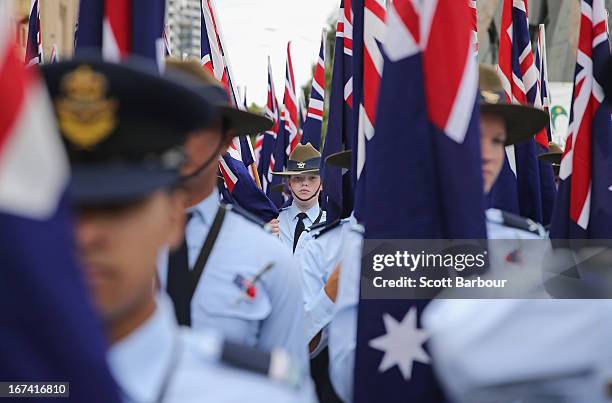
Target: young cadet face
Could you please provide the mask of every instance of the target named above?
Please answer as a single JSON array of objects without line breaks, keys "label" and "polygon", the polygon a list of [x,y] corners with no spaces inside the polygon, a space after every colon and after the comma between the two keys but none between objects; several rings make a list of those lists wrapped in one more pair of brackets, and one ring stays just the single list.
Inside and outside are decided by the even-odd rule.
[{"label": "young cadet face", "polygon": [[290,177],[289,182],[289,186],[295,196],[296,195],[299,199],[311,201],[318,201],[317,197],[312,195],[317,195],[320,190],[321,180],[319,175],[312,175],[306,174],[304,175],[295,175]]},{"label": "young cadet face", "polygon": [[483,113],[481,116],[481,145],[482,171],[484,186],[484,193],[488,194],[493,186],[503,166],[505,153],[506,129],[506,125],[504,119],[493,114]]},{"label": "young cadet face", "polygon": [[[219,122],[207,129],[200,130],[189,135],[186,141],[185,146],[187,161],[181,172],[181,176],[186,177],[193,175],[201,168],[203,164],[211,158],[213,159],[204,170],[184,181],[183,186],[187,192],[210,193],[215,186],[218,168],[217,159],[226,152],[231,143],[233,138],[229,133],[221,140],[221,123]],[[220,141],[224,142],[219,149]]]},{"label": "young cadet face", "polygon": [[153,301],[154,283],[158,255],[165,246],[176,248],[181,241],[184,216],[182,195],[177,192],[169,192],[159,191],[137,202],[84,208],[78,211],[76,231],[77,251],[83,268],[85,280],[92,293],[96,307],[107,326],[111,326],[128,321]]}]

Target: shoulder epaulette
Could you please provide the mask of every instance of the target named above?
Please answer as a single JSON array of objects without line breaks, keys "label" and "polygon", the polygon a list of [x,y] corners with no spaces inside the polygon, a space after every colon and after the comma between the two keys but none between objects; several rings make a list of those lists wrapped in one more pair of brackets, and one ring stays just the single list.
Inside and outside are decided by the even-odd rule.
[{"label": "shoulder epaulette", "polygon": [[520,216],[509,212],[501,211],[502,218],[503,220],[502,224],[508,227],[519,229],[538,235],[542,235],[545,231],[542,225],[538,223],[531,219]]},{"label": "shoulder epaulette", "polygon": [[326,220],[325,222],[321,222],[316,224],[311,225],[310,227],[305,230],[309,232],[314,231],[315,231],[324,227],[329,224],[328,223]]},{"label": "shoulder epaulette", "polygon": [[220,357],[221,362],[232,367],[264,376],[270,379],[292,387],[299,388],[303,384],[304,376],[300,367],[290,356],[287,352],[281,349],[276,349],[271,352],[262,351],[252,347],[229,341],[224,341]]},{"label": "shoulder epaulette", "polygon": [[326,225],[320,228],[317,232],[313,234],[313,238],[317,239],[317,238],[330,231],[340,226],[343,220],[337,219],[336,220],[326,223]]},{"label": "shoulder epaulette", "polygon": [[251,222],[263,228],[265,228],[266,223],[258,217],[245,209],[235,204],[226,204],[226,209],[239,215]]}]

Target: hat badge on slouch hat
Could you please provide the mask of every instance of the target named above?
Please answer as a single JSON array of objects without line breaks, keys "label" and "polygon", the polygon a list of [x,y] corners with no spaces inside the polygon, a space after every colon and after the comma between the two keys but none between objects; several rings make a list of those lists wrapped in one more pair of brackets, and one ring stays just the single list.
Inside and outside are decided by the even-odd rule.
[{"label": "hat badge on slouch hat", "polygon": [[72,72],[65,75],[61,82],[63,96],[56,100],[56,106],[59,125],[63,134],[72,143],[81,149],[90,149],[110,135],[118,124],[117,114],[118,106],[118,100],[107,98],[108,83],[104,75],[96,72],[88,65],[82,65]]}]

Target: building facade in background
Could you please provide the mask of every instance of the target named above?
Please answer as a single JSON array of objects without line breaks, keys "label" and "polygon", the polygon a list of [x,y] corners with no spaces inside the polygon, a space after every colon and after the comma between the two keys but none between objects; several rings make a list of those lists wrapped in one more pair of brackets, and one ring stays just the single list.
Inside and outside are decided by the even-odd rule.
[{"label": "building facade in background", "polygon": [[[39,0],[40,4],[40,11],[43,51],[44,60],[49,61],[53,45],[57,48],[59,58],[69,58],[74,53],[74,38],[78,13],[79,0]],[[13,16],[11,19],[11,24],[22,56],[25,56],[25,51],[27,39],[30,8],[31,0],[12,0]]]},{"label": "building facade in background", "polygon": [[167,0],[166,11],[166,31],[173,56],[181,58],[185,56],[194,56],[200,58],[201,15],[200,0]]}]

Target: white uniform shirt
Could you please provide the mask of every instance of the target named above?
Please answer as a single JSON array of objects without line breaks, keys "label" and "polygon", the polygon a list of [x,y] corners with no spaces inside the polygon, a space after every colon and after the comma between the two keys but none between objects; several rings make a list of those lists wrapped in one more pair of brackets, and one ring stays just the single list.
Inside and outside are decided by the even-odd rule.
[{"label": "white uniform shirt", "polygon": [[[289,251],[293,252],[295,230],[298,222],[298,214],[301,213],[294,201],[289,207],[281,210],[278,217],[280,230],[280,241],[287,247]],[[317,222],[321,223],[326,220],[326,215],[324,211],[322,211],[318,203],[315,203],[315,205],[305,212],[307,216],[304,220],[305,230],[315,223],[321,214],[320,218]]]},{"label": "white uniform shirt", "polygon": [[[301,360],[304,366],[308,367],[308,342],[306,338],[300,274],[296,262],[275,236],[262,230],[259,226],[234,212],[228,211],[218,237],[191,301],[191,325],[193,329],[217,329],[230,340],[267,351],[280,346]],[[193,215],[186,228],[189,266],[193,267],[219,207],[218,196],[216,191],[191,210]],[[273,267],[262,276],[256,286],[256,298],[249,298],[239,284],[239,277],[249,280],[253,279],[271,262]],[[158,266],[161,285],[165,289],[167,285],[167,254],[160,257]]]},{"label": "white uniform shirt", "polygon": [[230,402],[311,402],[315,400],[310,382],[297,389],[254,372],[233,368],[220,361],[222,338],[214,333],[201,333],[196,335],[190,328],[178,328],[171,303],[166,295],[159,299],[155,313],[135,331],[112,346],[107,354],[110,370],[116,381],[124,403],[156,403],[162,394],[163,385],[167,383],[162,403],[184,403],[208,401],[217,403]]}]

